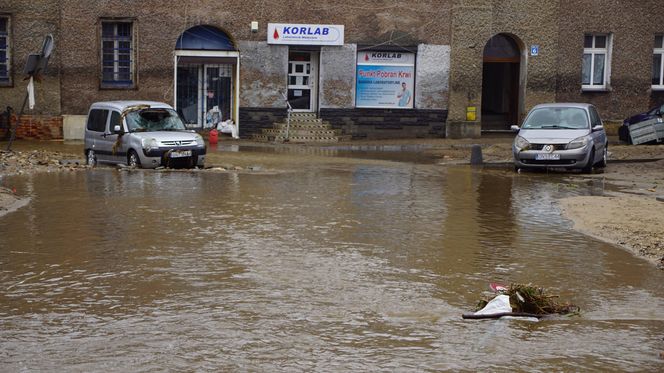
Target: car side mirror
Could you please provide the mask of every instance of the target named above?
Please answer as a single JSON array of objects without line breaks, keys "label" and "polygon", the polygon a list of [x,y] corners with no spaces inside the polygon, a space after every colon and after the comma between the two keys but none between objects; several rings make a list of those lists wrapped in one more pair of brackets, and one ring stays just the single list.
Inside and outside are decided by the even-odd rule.
[{"label": "car side mirror", "polygon": [[592,128],[592,132],[594,132],[604,130],[604,129],[603,125],[597,125],[593,127]]},{"label": "car side mirror", "polygon": [[122,134],[125,132],[121,129],[123,128],[119,125],[115,125],[113,129],[113,134]]},{"label": "car side mirror", "polygon": [[510,128],[510,130],[514,132],[518,132],[520,131],[520,127],[516,125],[511,125]]}]

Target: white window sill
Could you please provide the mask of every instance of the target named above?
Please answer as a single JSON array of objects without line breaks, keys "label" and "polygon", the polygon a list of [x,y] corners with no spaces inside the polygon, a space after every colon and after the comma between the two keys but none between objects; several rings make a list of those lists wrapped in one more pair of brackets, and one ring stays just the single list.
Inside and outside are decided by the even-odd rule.
[{"label": "white window sill", "polygon": [[583,91],[581,92],[610,92],[611,90],[612,89],[608,86],[582,86],[581,90]]},{"label": "white window sill", "polygon": [[651,90],[654,91],[664,91],[664,85],[653,85],[652,87],[651,85]]}]

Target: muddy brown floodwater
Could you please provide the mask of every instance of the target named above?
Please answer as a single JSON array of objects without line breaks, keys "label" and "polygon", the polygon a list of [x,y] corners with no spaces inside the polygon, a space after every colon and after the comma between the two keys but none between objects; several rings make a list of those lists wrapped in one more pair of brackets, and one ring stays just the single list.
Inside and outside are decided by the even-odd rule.
[{"label": "muddy brown floodwater", "polygon": [[[600,179],[573,185],[562,174],[515,174],[511,169],[437,165],[404,150],[400,156],[358,158],[348,154],[306,154],[265,154],[266,172],[121,172],[109,167],[71,172],[8,176],[2,181],[33,197],[29,205],[0,218],[0,371],[438,371],[442,370],[525,371],[662,371],[664,363],[658,356],[664,348],[664,272],[621,249],[572,231],[572,223],[562,217],[556,201],[560,197],[602,194],[604,186]],[[582,307],[581,316],[535,322],[498,320],[462,321],[461,314],[472,310],[490,282],[535,283]],[[229,158],[242,156],[243,152],[228,153]]]}]

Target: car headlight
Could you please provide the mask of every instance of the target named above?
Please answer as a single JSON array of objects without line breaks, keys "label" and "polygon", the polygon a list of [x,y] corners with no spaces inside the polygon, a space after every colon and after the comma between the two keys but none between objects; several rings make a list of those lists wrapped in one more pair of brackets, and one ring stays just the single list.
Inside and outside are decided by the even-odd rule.
[{"label": "car headlight", "polygon": [[585,147],[588,143],[588,139],[586,135],[581,137],[577,138],[568,143],[567,147],[565,148],[570,149],[576,149]]},{"label": "car headlight", "polygon": [[526,150],[530,147],[530,143],[524,138],[521,136],[516,136],[514,143],[515,147],[520,150]]},{"label": "car headlight", "polygon": [[154,138],[150,138],[148,139],[142,139],[141,142],[143,149],[149,151],[153,149],[155,149],[159,147],[159,145],[156,139]]},{"label": "car headlight", "polygon": [[195,138],[195,139],[197,146],[204,146],[205,144],[204,139],[199,135],[198,134]]}]

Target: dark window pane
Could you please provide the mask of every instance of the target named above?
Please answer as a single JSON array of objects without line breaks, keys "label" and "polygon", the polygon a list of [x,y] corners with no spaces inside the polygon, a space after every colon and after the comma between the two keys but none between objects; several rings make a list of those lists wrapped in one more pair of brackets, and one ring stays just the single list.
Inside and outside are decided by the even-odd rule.
[{"label": "dark window pane", "polygon": [[662,54],[654,54],[653,57],[652,83],[652,85],[662,85]]},{"label": "dark window pane", "polygon": [[106,121],[108,114],[108,110],[93,109],[90,113],[88,119],[87,126],[88,130],[99,132],[104,132],[106,125]]},{"label": "dark window pane", "polygon": [[585,35],[584,38],[584,48],[592,48],[593,44],[593,36],[591,35]]},{"label": "dark window pane", "polygon": [[113,37],[115,33],[115,30],[114,23],[102,23],[102,36],[105,37]]},{"label": "dark window pane", "polygon": [[8,23],[8,19],[5,17],[0,17],[0,32],[5,33],[9,32],[8,31],[8,26],[7,28]]},{"label": "dark window pane", "polygon": [[120,113],[112,110],[111,115],[110,129],[113,130],[116,125],[119,125],[122,129],[122,121]]},{"label": "dark window pane", "polygon": [[664,35],[656,35],[655,38],[655,48],[664,48]]},{"label": "dark window pane", "polygon": [[104,53],[111,53],[112,55],[114,48],[114,42],[112,41],[105,41],[103,42],[102,43],[102,49]]},{"label": "dark window pane", "polygon": [[291,105],[293,109],[297,109],[310,110],[310,95],[311,93],[309,89],[288,89],[288,100]]},{"label": "dark window pane", "polygon": [[129,23],[118,23],[118,35],[120,36],[127,37],[131,35],[131,24]]},{"label": "dark window pane", "polygon": [[305,52],[289,52],[289,60],[292,61],[310,61],[311,57],[311,53]]},{"label": "dark window pane", "polygon": [[595,48],[606,48],[606,36],[598,35],[596,36],[595,37]]}]

